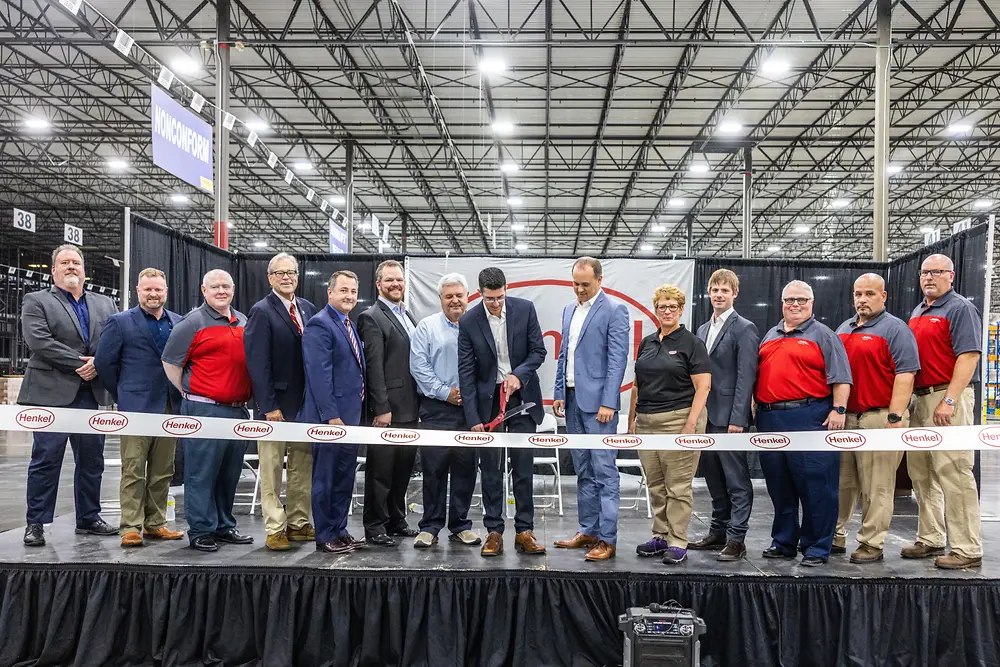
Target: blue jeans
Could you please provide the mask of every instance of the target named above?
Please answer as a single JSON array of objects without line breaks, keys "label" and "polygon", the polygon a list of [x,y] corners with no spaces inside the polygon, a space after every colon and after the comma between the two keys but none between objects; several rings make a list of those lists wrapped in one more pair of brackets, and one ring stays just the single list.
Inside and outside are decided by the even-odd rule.
[{"label": "blue jeans", "polygon": [[[616,545],[617,533],[617,518],[620,502],[620,476],[616,463],[617,450],[599,450],[573,449],[571,452],[578,479],[578,498],[579,532],[588,536],[595,536],[611,545]],[[597,413],[582,412],[577,405],[574,389],[568,389],[566,395],[566,428],[568,433],[587,434],[617,434],[618,418],[617,410],[610,423],[597,422]]]},{"label": "blue jeans", "polygon": [[[184,440],[184,458],[185,516],[189,526],[188,536],[191,543],[199,536],[225,533],[237,527],[233,511],[235,494],[241,473],[247,443],[239,440],[190,438]],[[248,419],[248,412],[243,408],[236,408],[198,402],[182,399],[179,414],[196,417],[214,417],[234,419]]]},{"label": "blue jeans", "polygon": [[[834,452],[791,452],[769,451],[760,453],[760,461],[768,492],[774,506],[774,518],[772,526],[772,546],[789,555],[794,555],[797,547],[805,556],[815,556],[827,561],[829,557],[838,514],[840,453]],[[822,431],[826,429],[823,425],[832,407],[832,401],[828,399],[790,410],[757,411],[757,428],[762,432]],[[799,505],[802,509],[800,526]]]}]

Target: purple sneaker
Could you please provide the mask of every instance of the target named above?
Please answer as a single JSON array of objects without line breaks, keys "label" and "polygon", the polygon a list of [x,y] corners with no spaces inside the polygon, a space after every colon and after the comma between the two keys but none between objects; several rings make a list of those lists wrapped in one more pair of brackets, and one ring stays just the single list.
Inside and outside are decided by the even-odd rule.
[{"label": "purple sneaker", "polygon": [[687,560],[687,550],[679,547],[668,547],[662,560],[663,564],[674,565],[679,564]]},{"label": "purple sneaker", "polygon": [[646,557],[657,557],[666,553],[669,547],[668,543],[662,538],[654,536],[651,540],[636,547],[636,551],[639,556]]}]

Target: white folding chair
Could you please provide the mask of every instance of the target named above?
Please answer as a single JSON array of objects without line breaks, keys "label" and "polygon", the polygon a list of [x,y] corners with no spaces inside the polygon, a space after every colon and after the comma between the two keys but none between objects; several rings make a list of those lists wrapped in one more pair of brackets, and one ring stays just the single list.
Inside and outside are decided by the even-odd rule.
[{"label": "white folding chair", "polygon": [[[117,495],[113,498],[101,498],[101,507],[102,513],[111,514],[121,514],[120,495]],[[122,463],[121,458],[117,459],[104,459],[105,470],[110,467],[116,467],[121,469]]]},{"label": "white folding chair", "polygon": [[363,507],[364,493],[358,489],[358,476],[366,465],[366,457],[358,456],[355,473],[354,489],[349,507],[349,515],[353,515],[353,510],[355,506],[359,507]]},{"label": "white folding chair", "polygon": [[[234,495],[237,498],[249,496],[249,501],[234,501],[234,506],[248,506],[250,516],[254,515],[256,510],[259,505],[260,481],[259,470],[259,454],[244,454],[243,461],[243,468],[241,471],[241,480],[244,472],[249,471],[254,480],[254,484],[252,492],[238,492]],[[256,462],[257,466],[252,465]]]},{"label": "white folding chair", "polygon": [[644,471],[638,458],[634,459],[622,459],[618,458],[615,463],[620,473],[622,469],[636,469],[639,471],[640,479],[638,490],[631,504],[627,505],[620,505],[621,509],[639,510],[639,501],[643,499],[643,493],[647,507],[647,518],[652,518],[651,509],[651,505],[646,477]]},{"label": "white folding chair", "polygon": [[[534,465],[551,467],[554,476],[553,493],[545,494],[543,485],[543,493],[534,495],[534,498],[543,500],[547,499],[554,500],[557,504],[559,517],[564,515],[561,483],[561,472],[558,449],[552,451],[552,456],[534,456]],[[537,427],[536,432],[557,434],[558,422],[552,414],[545,413],[542,424]],[[554,503],[550,502],[541,507],[552,507]]]}]

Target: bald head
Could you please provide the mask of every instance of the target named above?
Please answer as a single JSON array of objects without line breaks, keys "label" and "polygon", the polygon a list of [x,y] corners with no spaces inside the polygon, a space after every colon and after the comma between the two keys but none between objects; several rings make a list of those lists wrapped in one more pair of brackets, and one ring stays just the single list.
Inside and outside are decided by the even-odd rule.
[{"label": "bald head", "polygon": [[948,271],[954,271],[954,264],[951,258],[942,254],[934,254],[927,257],[923,262],[921,268],[924,269],[945,269]]},{"label": "bald head", "polygon": [[224,280],[231,284],[234,282],[231,276],[227,271],[220,269],[214,269],[206,273],[203,278],[202,285],[204,287],[220,280]]},{"label": "bald head", "polygon": [[884,309],[887,296],[885,289],[885,282],[881,275],[873,273],[866,273],[855,280],[853,293],[854,303],[859,322],[863,323],[879,315]]},{"label": "bald head", "polygon": [[941,254],[934,254],[929,256],[922,262],[920,274],[920,283],[921,289],[928,303],[932,303],[952,289],[955,276],[953,260],[945,255]]},{"label": "bald head", "polygon": [[790,331],[813,316],[813,304],[814,294],[810,285],[800,280],[793,280],[782,289],[782,311],[786,330]]},{"label": "bald head", "polygon": [[229,273],[220,269],[208,271],[203,278],[201,290],[208,305],[221,314],[229,317],[230,307],[235,291],[234,281]]}]

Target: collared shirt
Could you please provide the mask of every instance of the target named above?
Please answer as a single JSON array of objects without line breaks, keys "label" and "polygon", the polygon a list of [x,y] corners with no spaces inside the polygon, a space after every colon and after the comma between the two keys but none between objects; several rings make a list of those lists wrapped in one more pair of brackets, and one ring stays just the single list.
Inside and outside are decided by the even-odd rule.
[{"label": "collared shirt", "polygon": [[89,309],[86,300],[86,291],[83,292],[78,300],[70,293],[62,288],[58,288],[67,298],[76,316],[81,328],[82,336],[84,343],[89,345],[90,335],[90,322]]},{"label": "collared shirt", "polygon": [[635,375],[638,386],[636,413],[652,414],[682,409],[691,407],[695,393],[691,375],[711,373],[711,366],[707,350],[703,342],[682,325],[661,339],[659,329],[641,340],[635,364]]},{"label": "collared shirt", "polygon": [[875,409],[884,409],[890,406],[896,374],[914,372],[920,369],[917,344],[914,335],[903,321],[884,310],[876,316],[859,325],[857,317],[849,319],[838,328],[837,332],[845,347],[850,364],[853,381],[851,393],[846,406],[848,411],[860,413]]},{"label": "collared shirt", "polygon": [[173,326],[167,313],[163,311],[159,320],[144,309],[140,308],[143,314],[158,351],[162,355],[163,351],[171,333]]},{"label": "collared shirt", "polygon": [[724,325],[727,320],[734,312],[734,308],[730,308],[717,317],[714,314],[708,331],[706,347],[710,353],[713,348],[716,340]]},{"label": "collared shirt", "polygon": [[[279,299],[282,303],[286,311],[290,313],[291,306],[295,299],[294,294],[292,300],[287,299],[282,295],[275,290],[271,290]],[[300,309],[297,305],[296,310],[296,315],[299,316],[300,324],[304,324],[301,322]]]},{"label": "collared shirt", "polygon": [[243,337],[247,317],[232,308],[228,319],[205,303],[198,307],[187,314],[174,327],[161,356],[163,361],[183,368],[182,387],[184,392],[208,398],[223,403],[240,403],[248,401],[252,391],[250,378],[247,370]]},{"label": "collared shirt", "polygon": [[568,388],[575,387],[575,353],[586,318],[595,302],[602,292],[599,288],[597,293],[591,298],[581,304],[578,302],[570,322],[566,364],[566,385]]},{"label": "collared shirt", "polygon": [[389,307],[408,335],[412,335],[415,327],[409,318],[405,314],[405,304],[401,302],[397,304],[379,295],[378,299]]},{"label": "collared shirt", "polygon": [[501,315],[497,317],[491,314],[484,302],[484,308],[494,339],[497,353],[498,365],[497,384],[502,383],[512,370],[509,354],[507,335],[506,302],[502,308]]},{"label": "collared shirt", "polygon": [[825,325],[811,317],[791,331],[785,331],[783,321],[767,332],[760,345],[756,398],[759,403],[774,403],[812,398],[825,398],[832,393],[830,384],[852,384],[851,371],[845,348],[839,337]]},{"label": "collared shirt", "polygon": [[[914,387],[918,389],[950,383],[958,355],[968,352],[982,352],[982,331],[981,316],[975,305],[965,297],[950,290],[929,306],[925,300],[916,306],[910,315],[909,326],[917,339],[921,370],[917,374]],[[978,382],[979,374],[974,373],[973,382]]]},{"label": "collared shirt", "polygon": [[448,320],[442,311],[421,320],[412,333],[410,341],[410,373],[416,382],[419,393],[427,397],[443,401],[448,399],[451,389],[459,387],[458,358],[458,345],[459,325]]}]

